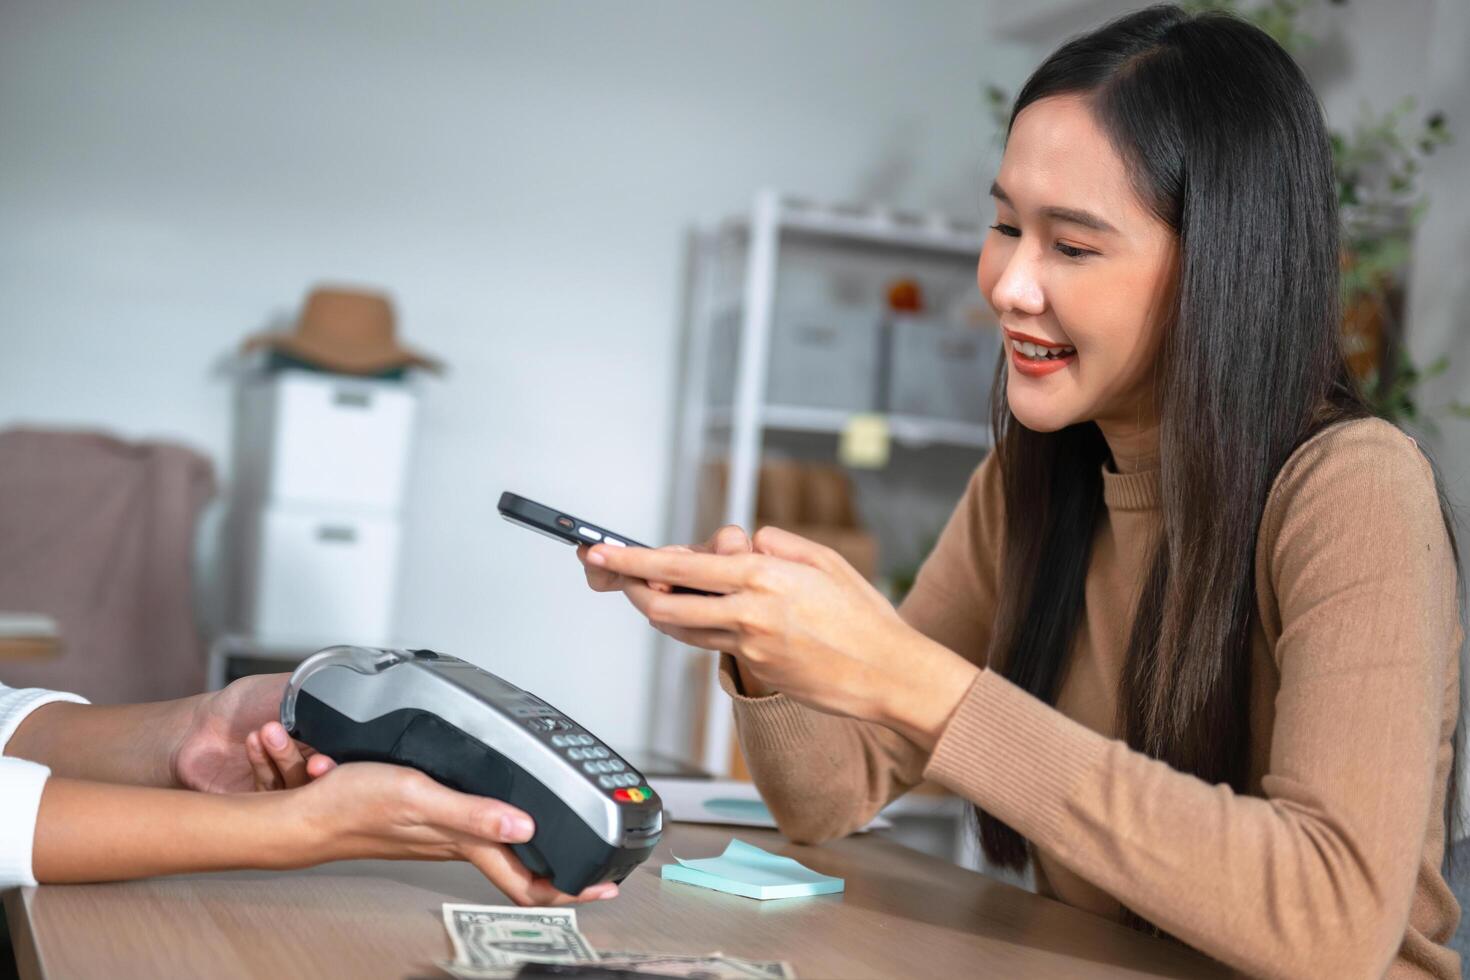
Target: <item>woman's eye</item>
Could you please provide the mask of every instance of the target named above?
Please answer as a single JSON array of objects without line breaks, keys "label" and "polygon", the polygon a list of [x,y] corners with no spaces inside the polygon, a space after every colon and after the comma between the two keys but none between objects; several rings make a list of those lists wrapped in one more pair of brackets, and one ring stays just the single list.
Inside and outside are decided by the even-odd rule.
[{"label": "woman's eye", "polygon": [[[1053,247],[1062,255],[1074,259],[1096,254],[1090,250],[1078,248],[1058,241]],[[1006,237],[1020,238],[1021,234],[1020,228],[1000,222],[988,226]]]}]

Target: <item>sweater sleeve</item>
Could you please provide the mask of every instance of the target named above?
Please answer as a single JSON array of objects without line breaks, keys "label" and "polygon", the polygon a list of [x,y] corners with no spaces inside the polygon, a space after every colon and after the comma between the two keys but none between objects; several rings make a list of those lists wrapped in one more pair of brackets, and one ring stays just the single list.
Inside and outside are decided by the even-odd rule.
[{"label": "sweater sleeve", "polygon": [[1409,439],[1382,422],[1357,423],[1309,443],[1283,468],[1263,518],[1258,588],[1273,594],[1261,605],[1279,612],[1279,623],[1265,623],[1280,673],[1268,770],[1257,798],[1186,775],[1084,727],[989,671],[979,674],[937,744],[925,774],[984,807],[1069,867],[1163,929],[1230,966],[1263,976],[1380,976],[1402,942],[1434,798],[1447,686],[1455,684],[1459,640],[1456,572],[1428,464]]},{"label": "sweater sleeve", "polygon": [[[37,763],[13,758],[0,758],[0,799],[5,802],[0,808],[0,891],[19,885],[36,885],[32,870],[32,852],[40,800],[50,769]],[[34,689],[13,690],[0,684],[0,754],[23,721],[29,714],[44,705],[58,701],[87,703],[77,695]]]},{"label": "sweater sleeve", "polygon": [[[822,713],[777,694],[754,699],[740,693],[732,658],[720,657],[720,682],[733,701],[739,741],[752,776],[784,835],[797,842],[808,843],[844,836],[863,826],[886,804],[921,781],[928,754],[897,733],[881,725]],[[899,611],[909,624],[932,639],[975,662],[983,664],[995,602],[997,539],[1001,493],[993,457],[988,457],[977,469]]]}]

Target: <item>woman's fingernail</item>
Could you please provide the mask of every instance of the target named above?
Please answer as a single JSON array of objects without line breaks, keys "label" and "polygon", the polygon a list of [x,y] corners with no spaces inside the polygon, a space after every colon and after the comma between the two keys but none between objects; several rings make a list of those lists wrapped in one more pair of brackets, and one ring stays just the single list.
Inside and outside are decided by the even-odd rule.
[{"label": "woman's fingernail", "polygon": [[523,815],[513,815],[509,814],[502,817],[501,824],[501,833],[504,840],[510,842],[520,842],[529,841],[533,835],[533,825],[530,819]]},{"label": "woman's fingernail", "polygon": [[588,552],[587,558],[590,563],[601,566],[605,564],[605,557],[600,550],[595,548]]},{"label": "woman's fingernail", "polygon": [[617,897],[619,893],[619,887],[614,883],[605,888],[602,893],[598,895],[598,900],[609,900]]},{"label": "woman's fingernail", "polygon": [[287,735],[283,727],[278,724],[271,724],[266,727],[264,731],[264,736],[269,745],[277,750],[286,748],[288,740]]}]

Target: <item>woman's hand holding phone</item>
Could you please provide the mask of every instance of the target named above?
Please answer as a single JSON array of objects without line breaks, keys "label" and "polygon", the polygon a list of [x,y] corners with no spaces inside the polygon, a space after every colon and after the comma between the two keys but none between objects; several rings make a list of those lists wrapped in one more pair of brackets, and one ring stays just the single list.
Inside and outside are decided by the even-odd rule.
[{"label": "woman's hand holding phone", "polygon": [[[673,545],[656,550],[731,556],[751,553],[753,549],[750,536],[739,525],[726,525],[718,530],[704,543],[692,546]],[[657,592],[668,594],[673,592],[673,586],[664,582],[645,583],[588,563],[588,555],[591,546],[583,544],[577,548],[577,555],[583,565],[589,586],[597,592],[626,591],[625,584],[634,583]],[[756,677],[736,659],[736,664],[742,689],[749,697],[762,697],[775,693],[774,689]],[[683,642],[690,642],[676,630],[671,630],[654,623],[655,628]]]},{"label": "woman's hand holding phone", "polygon": [[[923,747],[931,747],[979,669],[906,624],[888,600],[834,550],[770,526],[748,540],[738,528],[725,528],[701,548],[625,549],[599,546],[579,551],[594,590],[621,590],[655,628],[692,646],[730,653],[736,658],[748,693],[779,691],[818,710],[873,721],[892,727]],[[670,594],[668,582],[720,593],[714,597]]]}]

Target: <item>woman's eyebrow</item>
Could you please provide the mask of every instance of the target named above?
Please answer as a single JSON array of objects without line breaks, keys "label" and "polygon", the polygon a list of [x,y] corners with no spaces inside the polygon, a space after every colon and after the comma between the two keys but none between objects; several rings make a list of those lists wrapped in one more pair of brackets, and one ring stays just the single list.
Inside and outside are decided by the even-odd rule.
[{"label": "woman's eyebrow", "polygon": [[[1084,210],[1053,205],[1040,208],[1039,213],[1053,220],[1071,223],[1105,233],[1118,233],[1116,228],[1101,217]],[[993,182],[989,192],[991,196],[1005,204],[1014,208],[1013,202],[997,182]]]}]

